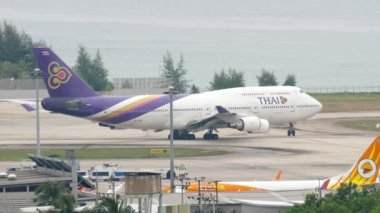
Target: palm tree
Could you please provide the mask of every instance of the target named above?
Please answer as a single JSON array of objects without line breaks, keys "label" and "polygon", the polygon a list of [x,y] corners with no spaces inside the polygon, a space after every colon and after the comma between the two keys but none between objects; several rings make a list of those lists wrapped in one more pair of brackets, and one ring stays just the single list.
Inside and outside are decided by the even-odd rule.
[{"label": "palm tree", "polygon": [[51,183],[46,183],[41,185],[37,188],[35,192],[36,196],[33,200],[33,201],[43,205],[53,205],[56,209],[60,209],[62,213],[71,212],[73,212],[75,201],[76,203],[75,198],[71,195],[69,189],[61,183],[53,182],[49,182]]},{"label": "palm tree", "polygon": [[94,212],[99,213],[134,213],[135,211],[129,206],[128,206],[124,208],[124,204],[122,199],[121,199],[119,195],[117,195],[115,199],[106,197],[101,198],[101,202],[100,203],[94,210]]},{"label": "palm tree", "polygon": [[59,205],[55,207],[59,209],[60,209],[62,213],[69,213],[73,212],[75,206],[74,206],[76,202],[74,196],[71,194],[63,194],[60,199]]}]

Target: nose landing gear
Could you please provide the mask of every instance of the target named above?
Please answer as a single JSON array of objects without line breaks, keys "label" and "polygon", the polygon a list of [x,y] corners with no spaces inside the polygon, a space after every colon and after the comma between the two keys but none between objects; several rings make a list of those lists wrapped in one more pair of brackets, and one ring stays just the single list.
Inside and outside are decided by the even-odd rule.
[{"label": "nose landing gear", "polygon": [[296,131],[293,124],[291,123],[289,123],[289,127],[287,132],[288,134],[288,136],[295,136],[296,132]]}]

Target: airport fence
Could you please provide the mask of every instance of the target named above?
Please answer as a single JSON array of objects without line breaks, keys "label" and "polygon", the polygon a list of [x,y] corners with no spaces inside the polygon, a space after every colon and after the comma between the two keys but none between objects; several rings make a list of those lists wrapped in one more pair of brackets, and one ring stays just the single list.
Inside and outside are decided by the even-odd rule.
[{"label": "airport fence", "polygon": [[[110,93],[116,95],[128,94],[128,95],[141,92],[144,93],[153,94],[153,92],[157,93],[161,93],[167,89],[169,84],[168,80],[161,78],[114,78],[113,83],[115,90]],[[380,93],[380,85],[360,86],[334,86],[312,87],[300,87],[305,91],[309,93]],[[0,79],[0,90],[35,90],[35,79]],[[45,85],[40,79],[39,88],[42,89],[46,89]]]},{"label": "airport fence", "polygon": [[130,88],[141,89],[152,89],[163,88],[167,89],[170,84],[170,83],[167,79],[158,77],[159,78],[114,78],[113,80],[113,84],[115,89],[126,89]]},{"label": "airport fence", "polygon": [[[0,79],[0,90],[28,90],[35,89],[35,79]],[[45,84],[44,84],[41,79],[39,83],[39,88],[42,89],[46,89]]]},{"label": "airport fence", "polygon": [[380,93],[380,85],[376,86],[335,86],[315,87],[304,87],[302,88],[305,92],[310,93]]}]

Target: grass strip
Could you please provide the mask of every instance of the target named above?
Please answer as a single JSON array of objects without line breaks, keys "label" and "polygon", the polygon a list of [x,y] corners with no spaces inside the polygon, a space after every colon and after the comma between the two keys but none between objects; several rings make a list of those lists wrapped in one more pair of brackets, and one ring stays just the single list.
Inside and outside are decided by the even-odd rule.
[{"label": "grass strip", "polygon": [[344,121],[337,123],[347,128],[357,129],[362,130],[369,131],[380,132],[380,120],[356,120],[352,121]]},{"label": "grass strip", "polygon": [[342,112],[365,111],[376,111],[380,110],[380,93],[311,93],[310,95],[312,96],[322,103],[323,107],[322,112]]},{"label": "grass strip", "polygon": [[[156,148],[93,148],[75,149],[75,155],[77,159],[120,159],[143,158],[168,158],[170,155],[169,148],[164,147],[160,148],[154,147]],[[175,157],[184,157],[207,156],[222,155],[230,153],[230,152],[218,150],[199,149],[181,148],[175,148]],[[32,149],[0,149],[0,161],[18,161],[27,158],[27,154],[34,154],[36,150]],[[41,149],[41,155],[43,156],[56,158],[61,159],[66,159],[66,151],[63,149]],[[165,151],[161,153],[153,152],[152,153],[152,149],[156,150],[158,149],[162,149]]]}]

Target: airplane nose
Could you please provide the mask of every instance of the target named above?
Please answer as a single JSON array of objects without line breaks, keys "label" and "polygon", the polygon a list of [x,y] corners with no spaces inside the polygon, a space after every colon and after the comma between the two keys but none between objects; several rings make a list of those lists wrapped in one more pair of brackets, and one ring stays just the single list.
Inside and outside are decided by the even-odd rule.
[{"label": "airplane nose", "polygon": [[316,103],[318,110],[318,112],[321,112],[323,108],[323,106],[317,99],[316,101],[317,105]]},{"label": "airplane nose", "polygon": [[309,98],[309,99],[310,102],[309,102],[313,107],[314,105],[313,110],[314,108],[313,113],[315,114],[321,112],[323,108],[323,105],[317,100],[313,97],[309,95],[308,94]]},{"label": "airplane nose", "polygon": [[312,98],[312,103],[315,107],[316,111],[315,113],[318,113],[322,111],[323,107],[323,105],[317,100],[313,97],[310,96],[311,100]]}]

